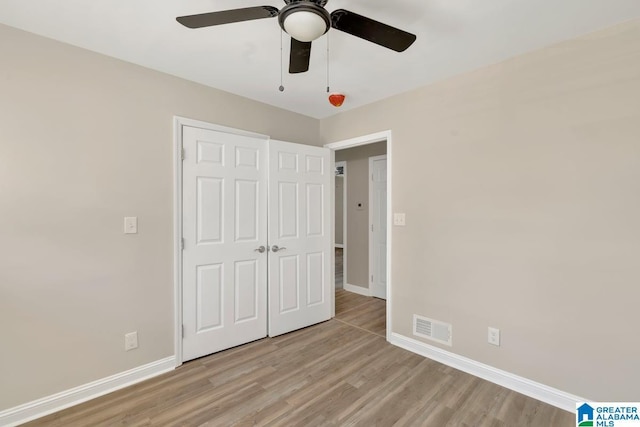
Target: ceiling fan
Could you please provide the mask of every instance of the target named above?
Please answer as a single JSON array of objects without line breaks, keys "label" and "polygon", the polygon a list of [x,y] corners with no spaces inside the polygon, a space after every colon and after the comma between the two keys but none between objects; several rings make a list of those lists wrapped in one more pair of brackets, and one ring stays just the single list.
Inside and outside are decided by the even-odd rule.
[{"label": "ceiling fan", "polygon": [[308,71],[312,41],[323,35],[331,28],[344,32],[398,52],[406,50],[416,39],[415,35],[352,12],[342,9],[337,9],[330,13],[324,8],[328,0],[283,0],[287,4],[280,10],[272,6],[259,6],[177,17],[176,21],[189,28],[198,28],[252,20],[266,18],[278,17],[279,24],[284,31],[292,37],[290,53],[289,73],[300,73]]}]

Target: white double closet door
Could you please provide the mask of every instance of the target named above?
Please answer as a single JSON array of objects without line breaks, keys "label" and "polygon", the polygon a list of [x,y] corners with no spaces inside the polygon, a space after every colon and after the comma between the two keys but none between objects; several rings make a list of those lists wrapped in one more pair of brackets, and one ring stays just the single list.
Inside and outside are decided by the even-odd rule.
[{"label": "white double closet door", "polygon": [[182,256],[182,270],[183,362],[265,337],[278,335],[327,320],[331,317],[330,156],[329,149],[263,139],[187,126],[182,126],[182,140],[184,157],[182,172],[182,234],[184,241]]}]

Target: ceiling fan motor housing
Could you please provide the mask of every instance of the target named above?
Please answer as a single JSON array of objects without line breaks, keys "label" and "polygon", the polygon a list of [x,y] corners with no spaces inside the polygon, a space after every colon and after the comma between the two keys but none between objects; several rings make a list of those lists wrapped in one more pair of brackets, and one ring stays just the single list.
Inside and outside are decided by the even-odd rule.
[{"label": "ceiling fan motor housing", "polygon": [[279,23],[282,29],[292,37],[301,42],[309,42],[314,40],[326,33],[331,26],[331,16],[323,6],[327,2],[324,0],[317,1],[303,0],[294,0],[287,3],[285,7],[281,9],[278,18]]}]

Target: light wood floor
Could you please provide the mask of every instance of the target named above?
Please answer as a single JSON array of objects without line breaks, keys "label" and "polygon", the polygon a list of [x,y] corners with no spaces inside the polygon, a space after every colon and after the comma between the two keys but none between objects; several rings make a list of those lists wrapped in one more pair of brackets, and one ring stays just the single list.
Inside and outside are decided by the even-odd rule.
[{"label": "light wood floor", "polygon": [[384,337],[384,301],[339,290],[336,297],[336,319],[275,338],[264,339],[187,363],[174,371],[30,423],[31,426],[255,426],[380,426],[557,427],[575,425],[574,415],[388,344]]},{"label": "light wood floor", "polygon": [[336,307],[336,315],[335,319],[356,327],[363,329],[384,337],[386,336],[386,301],[376,298],[364,296],[340,289],[336,289],[335,301]]},{"label": "light wood floor", "polygon": [[344,258],[343,254],[344,252],[343,248],[335,248],[335,284],[336,288],[343,288],[344,278]]}]

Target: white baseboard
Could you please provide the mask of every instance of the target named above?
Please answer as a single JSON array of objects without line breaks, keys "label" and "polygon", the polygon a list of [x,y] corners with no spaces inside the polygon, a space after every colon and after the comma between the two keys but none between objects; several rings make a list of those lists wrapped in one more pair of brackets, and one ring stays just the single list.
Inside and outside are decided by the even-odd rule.
[{"label": "white baseboard", "polygon": [[336,243],[334,246],[336,247],[334,248],[342,248],[342,249],[345,247],[343,246],[345,245]]},{"label": "white baseboard", "polygon": [[44,416],[78,404],[156,376],[175,369],[175,357],[171,356],[160,360],[89,383],[5,410],[0,412],[0,426],[12,427]]},{"label": "white baseboard", "polygon": [[353,285],[346,283],[344,285],[344,290],[358,294],[366,296],[371,296],[371,294],[370,289],[359,286]]},{"label": "white baseboard", "polygon": [[389,341],[392,344],[449,366],[499,385],[567,411],[575,413],[576,403],[591,400],[582,398],[493,367],[413,339],[393,332]]}]

